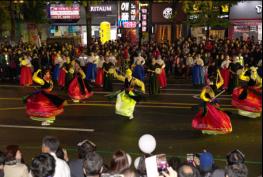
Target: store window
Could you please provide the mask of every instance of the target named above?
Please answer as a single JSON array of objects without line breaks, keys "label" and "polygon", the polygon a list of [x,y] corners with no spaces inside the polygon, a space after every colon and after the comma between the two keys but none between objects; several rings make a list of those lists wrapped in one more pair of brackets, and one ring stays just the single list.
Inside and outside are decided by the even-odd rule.
[{"label": "store window", "polygon": [[158,42],[165,42],[169,41],[167,42],[171,43],[171,25],[154,25],[156,26],[155,29],[156,33],[155,31],[155,40]]},{"label": "store window", "polygon": [[234,39],[238,38],[242,38],[243,40],[247,40],[249,36],[249,38],[255,37],[254,38],[256,39],[258,36],[258,26],[234,26]]}]

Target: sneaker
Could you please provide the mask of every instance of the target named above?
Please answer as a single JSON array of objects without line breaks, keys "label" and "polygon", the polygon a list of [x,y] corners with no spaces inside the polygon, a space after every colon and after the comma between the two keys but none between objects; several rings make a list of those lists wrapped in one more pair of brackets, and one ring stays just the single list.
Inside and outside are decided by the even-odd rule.
[{"label": "sneaker", "polygon": [[49,126],[51,124],[47,121],[44,121],[40,124],[43,126]]},{"label": "sneaker", "polygon": [[75,103],[79,103],[81,101],[79,100],[73,100],[75,99],[71,100]]}]

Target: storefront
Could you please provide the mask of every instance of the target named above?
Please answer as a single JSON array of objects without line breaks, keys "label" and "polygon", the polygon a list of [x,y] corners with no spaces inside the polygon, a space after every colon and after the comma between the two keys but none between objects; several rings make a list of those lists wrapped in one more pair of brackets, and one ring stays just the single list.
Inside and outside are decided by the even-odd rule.
[{"label": "storefront", "polygon": [[260,41],[262,40],[262,1],[243,1],[232,7],[230,11],[230,20],[232,24],[229,28],[229,36],[228,36],[230,39],[243,38],[243,40],[247,40],[249,38],[253,38]]},{"label": "storefront", "polygon": [[100,26],[101,22],[109,22],[111,26],[111,40],[115,40],[117,37],[117,25],[118,17],[117,0],[116,2],[108,3],[103,3],[95,5],[91,5],[90,8],[91,15],[92,19],[92,27],[91,25],[92,33],[92,37],[95,38],[99,38]]},{"label": "storefront", "polygon": [[172,20],[173,11],[172,4],[168,3],[153,3],[152,6],[152,13],[151,11],[152,17],[152,32],[153,36],[152,36],[156,41],[160,43],[167,42],[171,43],[172,41]]},{"label": "storefront", "polygon": [[[177,39],[183,36],[187,36],[185,27],[181,23],[186,19],[186,15],[184,14],[180,3],[175,3],[174,5],[171,3],[154,3],[153,2],[151,10],[152,9],[151,15],[152,13],[152,30],[153,34],[152,38],[153,38],[158,42],[167,42],[171,43],[175,39]],[[175,17],[175,13],[176,11],[176,15]]]},{"label": "storefront", "polygon": [[[197,41],[208,38],[207,37],[208,34],[209,38],[218,39],[224,39],[227,35],[228,28],[226,26],[222,26],[218,25],[219,26],[212,26],[214,27],[208,26],[203,26],[191,27],[191,36],[197,38]],[[225,4],[220,7],[216,6],[212,7],[214,8],[214,11],[218,11],[219,12],[218,19],[227,20],[228,22],[229,18],[229,8],[228,4]],[[189,16],[189,20],[195,20],[197,19],[201,12],[198,11],[198,7],[196,10],[193,6],[192,14]]]}]

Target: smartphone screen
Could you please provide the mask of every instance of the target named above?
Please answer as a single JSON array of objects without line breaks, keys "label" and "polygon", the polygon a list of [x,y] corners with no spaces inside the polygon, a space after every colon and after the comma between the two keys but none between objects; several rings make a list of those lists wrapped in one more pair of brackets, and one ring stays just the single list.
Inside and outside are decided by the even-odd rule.
[{"label": "smartphone screen", "polygon": [[167,159],[165,154],[160,154],[156,156],[156,160],[158,172],[167,171],[168,165]]},{"label": "smartphone screen", "polygon": [[160,176],[160,173],[163,171],[167,171],[168,163],[166,157],[166,155],[164,154],[160,154],[158,155],[152,156],[145,159],[145,163],[146,167],[147,177],[153,177]]},{"label": "smartphone screen", "polygon": [[192,163],[194,160],[194,154],[191,153],[186,155],[186,159],[188,163]]}]

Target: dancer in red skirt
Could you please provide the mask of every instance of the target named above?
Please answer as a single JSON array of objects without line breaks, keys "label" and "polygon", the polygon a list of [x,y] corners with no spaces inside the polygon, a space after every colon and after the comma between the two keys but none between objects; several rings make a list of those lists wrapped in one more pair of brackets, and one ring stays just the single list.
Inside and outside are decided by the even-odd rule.
[{"label": "dancer in red skirt", "polygon": [[60,68],[58,81],[58,85],[62,88],[64,88],[66,84],[66,78],[68,71],[68,65],[70,65],[70,59],[68,55],[66,58],[65,56],[65,61],[61,67]]},{"label": "dancer in red skirt", "polygon": [[[202,99],[202,103],[199,111],[195,117],[192,121],[192,126],[194,129],[201,130],[203,134],[226,134],[232,132],[232,127],[229,116],[224,112],[220,110],[220,106],[216,101],[214,92],[211,86],[205,86],[202,90],[200,96],[201,101]],[[220,80],[219,82],[216,82],[216,88],[219,89],[223,84],[223,80],[219,70],[218,69],[217,74],[219,76]],[[211,81],[209,85],[215,85]]]},{"label": "dancer in red skirt", "polygon": [[20,85],[24,86],[28,86],[32,85],[32,69],[31,71],[32,66],[30,61],[27,55],[25,53],[22,58],[20,60],[21,69],[20,76]]},{"label": "dancer in red skirt", "polygon": [[225,60],[222,62],[220,71],[222,76],[224,80],[223,89],[228,89],[230,78],[230,71],[229,66],[231,62],[229,57],[230,56],[226,55]]},{"label": "dancer in red skirt", "polygon": [[251,118],[256,118],[261,116],[262,110],[262,78],[258,75],[256,67],[252,67],[248,70],[244,70],[239,76],[241,80],[246,81],[247,81],[247,85],[242,87],[236,87],[233,92],[232,95],[232,105],[237,108],[238,108],[238,113],[243,116],[245,116]]},{"label": "dancer in red skirt", "polygon": [[102,87],[103,87],[103,85],[104,79],[103,81],[104,76],[103,65],[105,61],[103,56],[100,56],[99,63],[98,61],[97,69],[96,82],[95,82],[97,86]]},{"label": "dancer in red skirt", "polygon": [[51,75],[49,70],[44,70],[46,71],[41,72],[40,68],[38,71],[34,73],[33,77],[33,81],[41,85],[41,90],[35,92],[25,98],[26,107],[26,111],[30,118],[34,120],[41,121],[43,126],[45,126],[49,125],[55,121],[56,116],[64,112],[64,104],[65,100],[58,97],[56,95],[50,94],[53,88],[53,83],[51,79]]},{"label": "dancer in red skirt", "polygon": [[167,86],[167,81],[165,69],[165,64],[163,60],[162,60],[160,55],[159,55],[157,60],[156,61],[157,64],[161,66],[161,72],[158,77],[159,82],[160,84],[160,88],[166,88]]},{"label": "dancer in red skirt", "polygon": [[80,100],[83,100],[88,98],[92,96],[93,96],[93,92],[89,89],[88,89],[84,80],[86,77],[85,73],[83,71],[79,65],[74,59],[71,63],[71,67],[70,72],[75,74],[73,75],[75,75],[73,79],[69,85],[68,90],[68,94],[71,99],[76,103],[80,102]]}]

